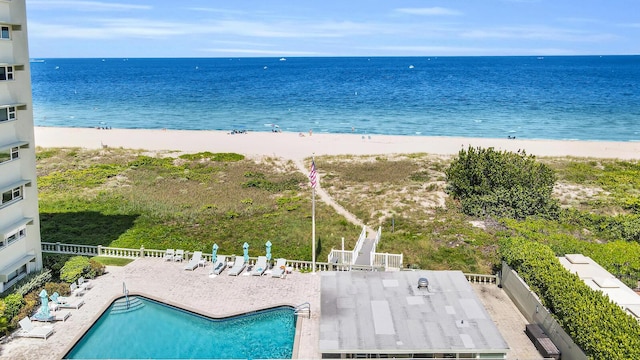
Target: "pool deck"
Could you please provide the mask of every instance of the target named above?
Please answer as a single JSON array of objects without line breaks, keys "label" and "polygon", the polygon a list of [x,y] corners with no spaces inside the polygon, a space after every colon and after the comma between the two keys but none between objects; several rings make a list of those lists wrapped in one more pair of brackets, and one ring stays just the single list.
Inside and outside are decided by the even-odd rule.
[{"label": "pool deck", "polygon": [[[124,281],[130,293],[141,293],[210,316],[219,317],[281,305],[297,305],[308,301],[311,305],[311,319],[302,317],[297,358],[304,359],[319,359],[318,345],[320,309],[320,276],[316,274],[294,272],[283,279],[266,276],[245,276],[245,272],[239,276],[228,276],[226,270],[219,276],[209,277],[210,264],[192,271],[183,270],[184,263],[167,262],[156,258],[145,258],[136,260],[124,267],[109,266],[105,275],[91,281],[94,286],[83,295],[84,305],[79,309],[70,309],[71,315],[65,322],[55,322],[55,333],[46,340],[31,338],[14,337],[0,346],[0,359],[60,359],[72,344],[112,301],[114,297],[121,296]],[[542,359],[524,333],[525,321],[503,290],[493,285],[472,285],[511,349],[507,358]]]}]

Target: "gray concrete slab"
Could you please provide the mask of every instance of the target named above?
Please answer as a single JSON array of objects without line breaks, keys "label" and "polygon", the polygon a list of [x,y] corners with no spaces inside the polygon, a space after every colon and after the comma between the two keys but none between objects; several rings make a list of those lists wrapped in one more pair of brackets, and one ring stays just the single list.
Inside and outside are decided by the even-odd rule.
[{"label": "gray concrete slab", "polygon": [[[389,354],[424,353],[452,353],[472,351],[496,353],[507,353],[508,346],[461,271],[431,271],[423,270],[407,272],[354,272],[321,273],[321,301],[323,305],[320,322],[322,328],[338,329],[338,342],[321,341],[335,338],[335,334],[320,333],[321,344],[320,353],[366,353]],[[419,278],[429,278],[429,287],[416,290]],[[357,304],[352,308],[340,307],[350,298]],[[415,296],[422,296],[423,304],[415,300]],[[454,311],[445,311],[446,306],[452,307]]]}]

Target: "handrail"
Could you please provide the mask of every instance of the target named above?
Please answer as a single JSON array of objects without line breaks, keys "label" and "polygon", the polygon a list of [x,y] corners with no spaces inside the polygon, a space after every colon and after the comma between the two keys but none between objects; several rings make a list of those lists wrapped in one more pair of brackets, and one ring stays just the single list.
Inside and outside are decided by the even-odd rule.
[{"label": "handrail", "polygon": [[128,297],[128,293],[129,293],[126,287],[126,285],[124,281],[123,282],[123,292],[125,296],[126,302],[126,308],[129,309],[130,307],[130,301]]},{"label": "handrail", "polygon": [[364,241],[366,238],[366,226],[363,226],[363,228],[355,247],[353,251],[352,262],[354,265],[358,255],[358,254],[362,248]]},{"label": "handrail", "polygon": [[307,311],[309,320],[311,317],[311,311],[310,304],[309,302],[305,302],[295,307],[294,314],[299,316],[300,312]]}]

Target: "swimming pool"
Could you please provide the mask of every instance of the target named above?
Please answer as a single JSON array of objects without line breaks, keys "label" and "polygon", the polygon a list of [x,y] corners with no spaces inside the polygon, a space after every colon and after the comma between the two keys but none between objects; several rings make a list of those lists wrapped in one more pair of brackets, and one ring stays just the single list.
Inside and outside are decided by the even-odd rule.
[{"label": "swimming pool", "polygon": [[120,299],[114,302],[66,355],[65,359],[112,359],[155,358],[172,359],[193,358],[250,359],[291,358],[295,334],[296,316],[292,307],[280,307],[222,319],[212,319],[140,296],[130,296],[130,309],[123,311],[120,307],[124,299]]}]

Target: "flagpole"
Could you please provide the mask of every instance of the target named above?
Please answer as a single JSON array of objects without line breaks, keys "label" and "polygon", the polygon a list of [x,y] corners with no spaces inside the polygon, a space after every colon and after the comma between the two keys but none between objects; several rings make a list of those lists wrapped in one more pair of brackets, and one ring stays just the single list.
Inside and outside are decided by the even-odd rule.
[{"label": "flagpole", "polygon": [[[315,273],[316,269],[316,257],[315,236],[316,238],[315,231],[315,184],[313,184],[312,189],[312,273]],[[316,168],[315,167],[314,157],[312,155],[312,167]]]}]

